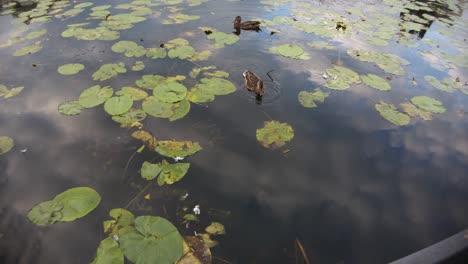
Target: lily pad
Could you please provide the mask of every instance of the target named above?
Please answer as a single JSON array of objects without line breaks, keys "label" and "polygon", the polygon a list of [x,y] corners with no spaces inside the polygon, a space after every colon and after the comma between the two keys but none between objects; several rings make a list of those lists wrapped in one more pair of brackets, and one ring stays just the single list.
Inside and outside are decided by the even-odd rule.
[{"label": "lily pad", "polygon": [[173,58],[186,59],[191,58],[196,52],[194,48],[190,46],[180,46],[173,49],[170,49],[167,55],[168,55],[169,58]]},{"label": "lily pad", "polygon": [[149,148],[150,150],[155,151],[158,141],[151,133],[143,130],[140,130],[133,132],[131,136],[136,139],[140,140],[141,141],[145,144],[145,146]]},{"label": "lily pad", "polygon": [[204,50],[206,51],[197,52],[188,60],[193,62],[197,61],[203,61],[208,59],[212,54],[212,52],[208,50]]},{"label": "lily pad", "polygon": [[191,106],[190,102],[187,100],[182,100],[182,101],[175,103],[175,106],[174,113],[169,119],[170,121],[174,121],[184,117],[185,116],[189,113]]},{"label": "lily pad", "polygon": [[35,206],[28,212],[27,216],[30,221],[37,225],[43,226],[57,222],[68,222],[83,217],[97,207],[101,200],[100,195],[94,190],[88,187],[76,187],[59,194],[49,201],[43,202]]},{"label": "lily pad", "polygon": [[171,164],[164,160],[161,163],[155,164],[147,162],[144,162],[141,169],[141,175],[144,179],[148,180],[152,180],[158,177],[157,180],[159,186],[166,184],[172,184],[181,180],[185,175],[190,167],[190,163],[180,163]]},{"label": "lily pad", "polygon": [[200,27],[200,29],[205,30],[203,31],[209,30],[213,32],[206,37],[210,40],[214,40],[215,42],[214,47],[217,48],[221,48],[225,46],[223,45],[231,45],[235,43],[239,40],[239,37],[233,34],[227,34],[223,32],[220,32],[212,28],[206,27]]},{"label": "lily pad", "polygon": [[150,96],[145,99],[142,104],[142,109],[147,113],[155,117],[165,118],[169,118],[174,115],[174,108],[175,108],[174,104],[170,103],[163,102],[153,96]]},{"label": "lily pad", "polygon": [[137,88],[126,86],[121,88],[121,90],[116,92],[116,95],[122,96],[124,95],[129,97],[133,100],[136,101],[144,99],[147,97],[148,97],[148,93],[145,91]]},{"label": "lily pad", "polygon": [[401,106],[402,107],[404,112],[408,114],[409,116],[413,117],[418,116],[424,120],[431,120],[433,119],[432,114],[431,112],[428,112],[420,109],[411,103],[409,102],[404,102],[406,103],[402,103]]},{"label": "lily pad", "polygon": [[166,219],[160,217],[148,216],[141,216],[136,218],[135,223],[135,229],[120,235],[120,246],[126,257],[132,262],[137,264],[152,263],[175,263],[183,256],[183,240],[176,227]]},{"label": "lily pad", "polygon": [[13,97],[17,95],[22,91],[23,91],[24,87],[23,86],[19,87],[16,87],[9,90],[6,86],[0,84],[0,97],[3,97],[7,99]]},{"label": "lily pad", "polygon": [[184,251],[183,258],[178,261],[177,264],[208,264],[212,263],[212,257],[211,252],[208,246],[200,239],[196,237],[192,236],[185,236],[184,239],[185,240],[184,247]]},{"label": "lily pad", "polygon": [[416,96],[411,99],[412,103],[418,107],[418,108],[428,112],[435,113],[443,113],[447,110],[443,106],[441,102],[431,97],[425,96]]},{"label": "lily pad", "polygon": [[224,226],[221,223],[217,222],[212,222],[209,226],[205,228],[205,231],[210,234],[213,235],[221,235],[226,234]]},{"label": "lily pad", "polygon": [[71,63],[73,64],[65,64],[59,67],[57,70],[60,74],[65,75],[72,75],[77,73],[81,71],[85,68],[83,64],[75,63]]},{"label": "lily pad", "polygon": [[317,105],[315,101],[323,103],[325,99],[329,96],[329,92],[324,92],[320,89],[316,89],[316,91],[314,92],[301,91],[298,95],[298,99],[302,106],[306,107],[307,108],[312,108],[317,107]]},{"label": "lily pad", "polygon": [[203,103],[210,102],[214,101],[215,97],[214,95],[206,92],[200,89],[194,88],[190,90],[189,90],[187,94],[187,100],[188,100],[195,103]]},{"label": "lily pad", "polygon": [[167,55],[167,53],[165,49],[163,48],[159,48],[159,47],[157,48],[150,48],[146,50],[146,57],[154,59],[165,58]]},{"label": "lily pad", "polygon": [[71,116],[77,115],[80,114],[82,109],[83,109],[79,103],[79,101],[67,101],[69,102],[65,102],[59,105],[58,110],[62,115]]},{"label": "lily pad", "polygon": [[138,87],[147,89],[152,90],[158,85],[161,83],[186,80],[185,79],[186,77],[182,75],[179,75],[171,77],[165,77],[158,75],[143,75],[141,79],[140,79],[135,82]]},{"label": "lily pad", "polygon": [[382,101],[378,104],[375,104],[375,109],[379,112],[381,116],[390,122],[394,124],[399,126],[403,126],[408,124],[410,120],[410,116],[408,116],[408,115],[398,111],[394,105],[386,103]]},{"label": "lily pad", "polygon": [[133,101],[130,97],[123,95],[125,96],[118,96],[112,97],[107,100],[104,105],[104,109],[108,114],[113,115],[119,115],[123,114],[129,110],[132,106],[133,105]]},{"label": "lily pad", "polygon": [[209,77],[226,78],[230,77],[229,76],[229,73],[225,72],[226,71],[222,71],[216,70],[218,71],[210,72],[203,72],[203,75]]},{"label": "lily pad", "polygon": [[187,156],[192,155],[201,150],[203,148],[198,144],[200,143],[189,141],[172,141],[168,140],[170,141],[158,141],[158,146],[157,144],[155,151],[164,156],[174,158],[179,157],[183,157]]},{"label": "lily pad", "polygon": [[36,42],[35,44],[28,46],[22,48],[17,50],[13,53],[13,56],[22,56],[35,53],[41,50],[42,48],[40,42]]},{"label": "lily pad", "polygon": [[132,41],[120,41],[116,43],[111,47],[111,50],[117,53],[122,53],[127,57],[140,57],[146,54],[146,51],[144,47],[139,45]]},{"label": "lily pad", "polygon": [[325,49],[329,50],[336,49],[330,43],[323,41],[312,41],[314,42],[306,43],[310,46],[319,49]]},{"label": "lily pad", "polygon": [[113,89],[109,86],[102,87],[98,85],[96,85],[87,89],[81,93],[78,100],[81,107],[86,108],[91,108],[99,105],[103,103],[110,98],[113,94]]},{"label": "lily pad", "polygon": [[328,68],[326,71],[329,76],[330,76],[330,80],[325,84],[325,87],[336,90],[344,90],[349,88],[351,83],[359,83],[361,82],[358,74],[355,72],[345,67],[335,65],[334,68]]},{"label": "lily pad", "polygon": [[458,89],[462,86],[454,80],[448,77],[440,81],[436,78],[432,76],[424,76],[424,79],[434,87],[442,91],[451,93],[456,89]]},{"label": "lily pad", "polygon": [[268,50],[272,53],[278,54],[288,58],[299,59],[305,60],[310,58],[309,56],[300,46],[291,44],[284,44],[284,45],[272,47]]},{"label": "lily pad", "polygon": [[268,121],[264,123],[264,127],[260,129],[257,129],[256,133],[256,137],[259,142],[266,148],[276,148],[284,146],[286,142],[292,140],[294,136],[294,130],[289,124],[276,121]]},{"label": "lily pad", "polygon": [[154,97],[163,102],[170,103],[172,103],[180,101],[186,97],[187,92],[187,88],[182,84],[175,82],[168,82],[164,83],[161,83],[156,86],[153,91]]},{"label": "lily pad", "polygon": [[131,108],[126,112],[120,115],[116,115],[112,116],[112,119],[116,122],[120,123],[122,127],[129,127],[133,124],[137,122],[139,122],[145,119],[147,115],[143,110],[139,109],[135,109]]},{"label": "lily pad", "polygon": [[131,69],[133,70],[131,71],[140,71],[144,69],[145,67],[144,63],[142,62],[144,61],[136,61],[133,65]]},{"label": "lily pad", "polygon": [[163,20],[162,24],[180,24],[185,23],[189,21],[196,20],[200,18],[200,16],[194,15],[188,15],[180,13],[173,13],[168,16],[169,19]]},{"label": "lily pad", "polygon": [[200,90],[200,92],[203,92],[214,95],[226,95],[234,92],[237,90],[234,84],[231,82],[227,80],[220,78],[203,78],[199,81],[202,82],[198,84],[193,88]]},{"label": "lily pad", "polygon": [[29,33],[25,36],[25,38],[30,40],[38,38],[44,35],[45,33],[46,35],[47,30],[45,29],[40,29],[42,30],[33,31]]},{"label": "lily pad", "polygon": [[385,79],[373,74],[369,74],[366,76],[367,75],[362,75],[360,76],[363,82],[369,86],[378,90],[385,91],[389,91],[391,88],[390,84],[385,80]]},{"label": "lily pad", "polygon": [[119,246],[118,242],[117,242],[112,238],[109,237],[103,240],[102,240],[97,250],[96,256],[92,263],[90,264],[110,264],[108,263],[117,264],[124,264],[124,256],[122,251]]},{"label": "lily pad", "polygon": [[109,215],[114,219],[104,221],[103,224],[104,232],[109,234],[110,237],[118,233],[119,230],[125,227],[128,227],[134,224],[135,220],[135,216],[130,212],[125,209],[121,208],[113,208],[109,213]]},{"label": "lily pad", "polygon": [[99,69],[99,70],[95,72],[92,76],[94,80],[98,80],[102,81],[107,80],[118,75],[120,73],[126,73],[127,71],[123,62],[119,62],[121,63],[106,64],[102,65]]},{"label": "lily pad", "polygon": [[14,143],[13,139],[7,136],[1,136],[0,139],[0,155],[2,155],[8,152],[14,147]]}]

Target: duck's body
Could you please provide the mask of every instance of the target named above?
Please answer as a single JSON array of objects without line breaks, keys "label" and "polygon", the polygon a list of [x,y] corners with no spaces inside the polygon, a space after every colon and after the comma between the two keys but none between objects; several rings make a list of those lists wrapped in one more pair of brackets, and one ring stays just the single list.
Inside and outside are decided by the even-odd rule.
[{"label": "duck's body", "polygon": [[258,96],[263,96],[264,92],[264,90],[263,81],[254,73],[250,71],[246,70],[243,74],[245,81],[245,86],[246,86],[248,90],[255,92],[257,95]]},{"label": "duck's body", "polygon": [[242,22],[241,17],[239,16],[237,16],[234,21],[234,28],[237,30],[241,29],[244,30],[256,30],[256,31],[260,30],[260,23],[262,22],[256,21],[248,21]]}]

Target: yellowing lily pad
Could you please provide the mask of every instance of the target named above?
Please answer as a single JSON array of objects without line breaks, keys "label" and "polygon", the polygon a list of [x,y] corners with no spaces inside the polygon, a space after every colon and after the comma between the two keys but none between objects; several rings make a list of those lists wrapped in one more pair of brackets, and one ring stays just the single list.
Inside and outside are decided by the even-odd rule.
[{"label": "yellowing lily pad", "polygon": [[113,208],[109,213],[109,214],[113,219],[109,220],[105,220],[103,223],[104,232],[109,234],[109,236],[114,236],[112,235],[117,234],[120,229],[133,225],[135,221],[135,216],[130,212],[122,208]]},{"label": "yellowing lily pad", "polygon": [[155,97],[154,96],[150,96],[145,99],[142,104],[142,109],[147,113],[155,117],[165,118],[169,118],[174,115],[174,111],[175,105],[171,103],[162,102]]},{"label": "yellowing lily pad", "polygon": [[143,130],[140,130],[133,132],[131,136],[136,139],[140,140],[141,141],[145,144],[145,146],[149,148],[150,150],[155,151],[158,141],[151,133]]},{"label": "yellowing lily pad", "polygon": [[190,58],[197,52],[190,46],[179,46],[177,47],[169,50],[168,54],[167,54],[169,58],[173,58],[186,59]]},{"label": "yellowing lily pad", "polygon": [[192,155],[201,150],[202,148],[197,142],[187,141],[158,141],[158,145],[156,147],[156,152],[164,156],[174,158],[179,157],[183,157],[187,156]]},{"label": "yellowing lily pad", "polygon": [[325,85],[325,87],[336,90],[344,90],[349,88],[351,83],[359,83],[361,82],[358,74],[355,72],[345,67],[335,65],[334,68],[328,68],[326,71],[329,76],[329,80]]},{"label": "yellowing lily pad", "polygon": [[185,243],[184,244],[184,251],[183,258],[178,261],[177,264],[208,264],[212,263],[212,257],[211,252],[208,246],[200,239],[196,237],[192,236],[185,236],[184,239]]},{"label": "yellowing lily pad", "polygon": [[77,187],[68,190],[57,195],[52,200],[40,203],[33,207],[27,214],[28,219],[34,224],[42,226],[59,222],[69,222],[86,215],[98,206],[101,200],[100,195],[94,190],[88,187]]},{"label": "yellowing lily pad", "polygon": [[145,91],[137,88],[126,86],[121,88],[121,90],[116,92],[116,95],[122,96],[124,95],[129,97],[133,100],[136,101],[144,99],[147,97],[148,97],[148,93]]},{"label": "yellowing lily pad", "polygon": [[78,100],[81,107],[86,108],[91,108],[99,105],[103,103],[113,95],[113,89],[109,86],[102,87],[98,85],[96,85],[87,89],[81,93]]},{"label": "yellowing lily pad", "polygon": [[174,113],[169,119],[170,121],[174,121],[179,119],[182,118],[188,114],[191,108],[191,105],[189,101],[187,100],[182,100],[182,101],[175,103],[175,106]]},{"label": "yellowing lily pad", "polygon": [[22,56],[35,53],[41,50],[42,48],[40,42],[36,42],[35,44],[28,46],[22,48],[17,50],[13,53],[13,56]]},{"label": "yellowing lily pad", "polygon": [[126,112],[122,114],[112,116],[112,119],[116,122],[120,123],[122,128],[123,127],[129,127],[133,124],[137,122],[139,122],[145,119],[147,115],[143,110],[139,109],[135,109],[131,108]]},{"label": "yellowing lily pad", "polygon": [[80,114],[82,109],[83,109],[79,103],[79,101],[67,101],[69,102],[65,102],[59,105],[58,109],[59,113],[60,113],[67,116],[71,116]]},{"label": "yellowing lily pad", "polygon": [[206,37],[210,40],[214,40],[215,42],[214,47],[217,48],[221,48],[225,46],[223,45],[231,45],[235,43],[239,40],[239,36],[232,34],[227,34],[223,32],[220,32],[212,28],[206,27],[200,27],[200,29],[205,30],[203,31],[209,30],[213,32]]},{"label": "yellowing lily pad", "polygon": [[186,97],[187,92],[187,88],[182,84],[175,82],[168,82],[164,83],[161,83],[156,86],[153,90],[154,97],[163,102],[170,103],[172,103],[180,101]]},{"label": "yellowing lily pad", "polygon": [[165,77],[158,75],[143,75],[141,79],[140,79],[135,82],[138,87],[147,89],[152,90],[158,85],[161,83],[185,80],[186,76],[179,75],[171,77]]},{"label": "yellowing lily pad", "polygon": [[203,103],[210,102],[214,101],[215,97],[214,95],[206,92],[200,89],[194,88],[187,92],[187,99],[192,102],[197,103]]},{"label": "yellowing lily pad", "polygon": [[112,97],[107,100],[104,105],[104,109],[108,114],[113,115],[119,115],[123,114],[129,110],[133,104],[133,100],[129,97],[124,95],[125,96],[120,96]]},{"label": "yellowing lily pad", "polygon": [[294,136],[294,130],[289,124],[276,121],[268,121],[264,123],[264,128],[257,129],[256,133],[256,137],[259,142],[266,148],[276,148],[284,146],[286,142],[290,141]]},{"label": "yellowing lily pad", "polygon": [[123,62],[119,62],[121,63],[106,64],[102,65],[99,69],[99,70],[95,72],[92,76],[94,80],[98,80],[102,81],[107,80],[118,75],[120,73],[126,73],[127,71]]},{"label": "yellowing lily pad", "polygon": [[416,96],[411,99],[412,103],[420,109],[421,109],[428,112],[435,113],[443,113],[447,110],[443,106],[441,102],[433,98],[426,96]]},{"label": "yellowing lily pad", "polygon": [[140,71],[144,69],[145,67],[144,63],[142,62],[144,61],[136,61],[133,65],[131,69],[133,70],[131,71]]},{"label": "yellowing lily pad", "polygon": [[272,53],[278,54],[288,58],[299,59],[305,60],[310,58],[309,56],[300,46],[291,44],[284,44],[284,45],[272,47],[268,50]]},{"label": "yellowing lily pad", "polygon": [[21,92],[22,92],[24,88],[23,86],[19,87],[14,87],[16,88],[9,89],[5,86],[0,84],[0,97],[3,97],[7,99],[13,97],[17,95]]},{"label": "yellowing lily pad", "polygon": [[127,57],[140,57],[146,54],[146,51],[144,47],[139,45],[132,41],[119,41],[113,45],[111,49],[115,52],[118,53],[122,53]]},{"label": "yellowing lily pad", "polygon": [[0,139],[0,155],[2,155],[8,152],[14,147],[14,143],[13,139],[7,136],[1,136]]},{"label": "yellowing lily pad", "polygon": [[381,116],[390,122],[394,124],[399,126],[403,126],[408,124],[410,120],[410,116],[408,116],[408,115],[398,111],[394,105],[385,103],[386,102],[381,101],[379,104],[375,104],[375,109],[379,112]]},{"label": "yellowing lily pad", "polygon": [[232,93],[236,91],[236,89],[235,85],[231,82],[227,80],[220,78],[203,78],[199,81],[202,82],[198,84],[193,88],[200,90],[200,92],[203,92],[214,95],[226,95]]},{"label": "yellowing lily pad", "polygon": [[146,50],[146,57],[154,59],[165,58],[167,55],[167,53],[165,49],[163,48],[157,47],[159,48],[150,48]]},{"label": "yellowing lily pad", "polygon": [[65,64],[59,67],[57,70],[60,74],[65,75],[72,75],[77,73],[81,71],[85,68],[83,64],[75,63],[71,63],[73,64]]},{"label": "yellowing lily pad", "polygon": [[213,235],[221,235],[226,234],[224,226],[221,223],[217,222],[212,222],[209,226],[205,228],[205,231],[210,234]]},{"label": "yellowing lily pad", "polygon": [[216,70],[218,71],[210,72],[203,72],[203,75],[209,77],[226,78],[230,77],[229,76],[229,73],[225,72],[226,71],[222,71]]},{"label": "yellowing lily pad", "polygon": [[190,163],[179,163],[171,164],[164,160],[162,162],[157,164],[153,164],[148,162],[144,162],[141,169],[141,175],[144,179],[148,180],[152,180],[158,177],[157,181],[159,186],[161,186],[164,184],[172,184],[181,180],[186,174],[190,166]]},{"label": "yellowing lily pad", "polygon": [[320,89],[316,89],[315,92],[313,92],[301,91],[298,95],[298,99],[302,106],[306,107],[307,108],[312,108],[317,107],[317,105],[315,101],[323,103],[325,99],[329,96],[329,92],[324,92]]},{"label": "yellowing lily pad", "polygon": [[390,84],[385,80],[385,79],[373,74],[369,74],[366,76],[367,75],[362,75],[360,76],[363,82],[369,86],[378,90],[385,91],[389,91],[391,88]]}]

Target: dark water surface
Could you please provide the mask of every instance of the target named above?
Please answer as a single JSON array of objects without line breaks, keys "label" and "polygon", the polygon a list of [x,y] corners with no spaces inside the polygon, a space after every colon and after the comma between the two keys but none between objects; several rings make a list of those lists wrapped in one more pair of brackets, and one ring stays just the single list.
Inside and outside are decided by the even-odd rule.
[{"label": "dark water surface", "polygon": [[[214,65],[230,74],[230,80],[239,86],[238,91],[205,104],[193,104],[190,113],[184,118],[173,122],[149,116],[143,122],[145,130],[151,131],[157,138],[198,141],[204,150],[186,159],[191,165],[189,172],[179,183],[166,187],[150,186],[151,200],[140,197],[128,207],[136,215],[158,215],[170,219],[184,236],[199,232],[213,220],[225,224],[227,234],[216,238],[221,243],[212,250],[215,263],[295,263],[295,239],[300,240],[312,263],[386,263],[428,246],[466,228],[468,224],[468,96],[459,92],[447,93],[436,89],[423,80],[424,75],[459,77],[462,84],[468,81],[468,68],[444,65],[435,57],[421,55],[421,51],[435,49],[422,41],[431,38],[443,52],[454,53],[453,39],[467,39],[467,1],[444,3],[430,2],[439,8],[431,15],[450,18],[455,24],[448,29],[456,33],[448,37],[437,32],[442,26],[434,21],[421,40],[414,36],[420,45],[416,48],[397,44],[394,39],[385,47],[370,45],[359,34],[327,38],[302,32],[285,25],[271,27],[282,31],[272,36],[267,28],[260,32],[241,32],[239,42],[214,51],[208,61],[197,62],[203,66]],[[133,130],[119,127],[100,106],[71,117],[59,114],[56,107],[63,102],[76,99],[83,90],[96,84],[113,86],[115,91],[124,86],[130,86],[144,74],[159,74],[164,76],[187,75],[194,65],[187,61],[169,59],[127,58],[110,50],[116,41],[86,41],[60,37],[67,24],[85,22],[89,10],[65,21],[54,18],[45,23],[33,23],[27,27],[48,29],[41,52],[21,57],[12,57],[16,45],[0,49],[0,83],[9,87],[24,86],[24,91],[11,99],[0,98],[0,136],[7,135],[15,140],[15,148],[0,157],[0,263],[88,263],[92,261],[99,243],[105,236],[101,226],[111,208],[124,207],[148,184],[138,176],[142,161],[161,160],[154,152],[145,151],[132,159],[125,174],[126,162],[142,144],[130,136]],[[192,7],[182,4],[185,14],[200,15],[201,19],[178,25],[162,25],[156,15],[130,29],[121,31],[121,40],[131,40],[148,47],[179,37],[187,38],[197,50],[209,49],[209,42],[198,26],[210,26],[227,33],[231,32],[233,17],[272,19],[278,15],[302,18],[295,13],[302,8],[300,1],[279,5],[265,5],[255,1],[211,1]],[[93,187],[102,197],[102,203],[90,214],[73,222],[56,224],[43,228],[35,227],[25,216],[32,206],[76,185]],[[398,127],[383,119],[373,106],[382,99],[396,105],[416,95],[427,95],[442,101],[447,110],[430,121],[414,118],[408,126]],[[361,74],[374,73],[380,76],[392,76],[392,91],[385,93],[360,84],[345,91],[326,90],[322,74],[334,63],[339,63]],[[411,62],[401,77],[386,74],[372,63],[359,62],[346,54],[347,48],[393,53]],[[264,149],[256,139],[254,132],[270,119],[290,123],[296,135],[282,150]],[[93,81],[91,76],[102,64],[122,61],[129,65],[138,60],[145,61],[144,71],[127,73],[103,82]],[[266,80],[269,70],[277,85],[267,81],[264,104],[257,104],[252,95],[240,89],[245,69],[253,70]],[[294,60],[269,53],[267,48],[286,43],[300,44],[312,57],[308,60]],[[300,90],[312,91],[317,86],[332,93],[324,103],[313,109],[302,107],[296,98]],[[377,12],[383,4],[378,1],[365,1],[354,4],[347,1],[311,1],[316,7],[337,11],[352,7],[368,7]],[[187,228],[176,213],[183,205],[190,209],[198,203],[201,209],[201,224]],[[0,16],[0,43],[8,40],[10,32],[22,24],[12,24],[13,15]],[[78,75],[64,76],[56,72],[58,65],[77,62],[87,66]],[[312,40],[323,40],[335,45],[335,50],[318,50],[305,45]],[[182,203],[178,198],[185,193],[190,195]]]}]

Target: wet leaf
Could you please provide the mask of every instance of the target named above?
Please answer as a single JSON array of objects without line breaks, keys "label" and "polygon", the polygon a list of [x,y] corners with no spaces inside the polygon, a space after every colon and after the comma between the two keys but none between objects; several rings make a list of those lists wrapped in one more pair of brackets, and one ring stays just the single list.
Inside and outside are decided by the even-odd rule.
[{"label": "wet leaf", "polygon": [[124,95],[129,97],[133,100],[136,101],[141,100],[147,97],[148,97],[148,93],[145,91],[137,88],[126,86],[121,88],[121,90],[116,92],[116,95],[122,96]]},{"label": "wet leaf", "polygon": [[172,77],[165,77],[158,75],[143,75],[141,79],[140,79],[135,82],[138,87],[147,89],[152,90],[158,85],[161,83],[185,80],[186,76],[179,75]]},{"label": "wet leaf", "polygon": [[201,150],[203,148],[198,144],[200,143],[189,141],[173,141],[170,140],[166,141],[159,141],[157,145],[155,151],[164,156],[173,158],[180,157],[184,157],[195,154],[197,152]]},{"label": "wet leaf", "polygon": [[144,179],[148,180],[152,180],[156,178],[162,171],[163,170],[163,166],[159,163],[155,164],[145,161],[142,165],[140,172],[141,172],[141,177]]},{"label": "wet leaf", "polygon": [[221,223],[217,222],[212,222],[209,226],[205,228],[205,231],[210,234],[213,235],[221,235],[226,234],[224,226]]},{"label": "wet leaf", "polygon": [[132,137],[141,141],[145,144],[146,147],[153,151],[155,151],[156,147],[158,143],[157,139],[150,133],[148,132],[143,130],[139,130],[132,133]]},{"label": "wet leaf", "polygon": [[375,109],[379,112],[382,117],[386,119],[390,122],[394,124],[399,126],[403,126],[408,124],[410,120],[410,116],[406,114],[399,112],[394,105],[385,103],[386,102],[381,101],[379,104],[375,104]]},{"label": "wet leaf", "polygon": [[259,142],[266,148],[276,148],[284,146],[286,142],[290,141],[294,136],[294,130],[289,124],[276,121],[268,121],[264,123],[264,128],[257,129],[256,133],[256,137]]},{"label": "wet leaf", "polygon": [[169,119],[170,121],[174,121],[184,117],[185,116],[189,113],[191,106],[190,102],[187,100],[182,100],[182,101],[175,103],[175,106],[174,113]]},{"label": "wet leaf", "polygon": [[175,82],[168,82],[164,83],[161,83],[156,86],[153,90],[154,97],[163,102],[170,103],[172,103],[180,101],[186,97],[187,92],[187,88],[182,84]]},{"label": "wet leaf", "polygon": [[207,50],[205,51],[197,52],[188,60],[193,61],[202,61],[206,60],[212,55],[211,51]]},{"label": "wet leaf", "polygon": [[123,62],[119,62],[121,63],[106,64],[102,65],[99,69],[99,70],[95,72],[92,76],[94,80],[98,80],[102,81],[107,80],[118,75],[120,73],[126,73],[127,71]]},{"label": "wet leaf", "polygon": [[13,139],[7,136],[0,136],[0,155],[2,155],[8,152],[14,147],[14,143]]},{"label": "wet leaf", "polygon": [[310,58],[308,54],[299,46],[291,44],[284,44],[284,45],[272,47],[268,50],[272,53],[278,54],[288,58],[299,59],[305,60]]},{"label": "wet leaf", "polygon": [[187,173],[191,163],[180,163],[171,164],[164,160],[162,162],[157,164],[153,164],[148,162],[144,162],[141,169],[141,177],[147,180],[154,180],[157,176],[157,182],[159,186],[166,184],[172,184],[181,180],[185,175]]},{"label": "wet leaf", "polygon": [[113,239],[109,237],[103,240],[102,240],[97,250],[96,256],[92,263],[90,264],[124,264],[124,257],[123,253],[120,248],[118,243]]},{"label": "wet leaf", "polygon": [[317,107],[317,105],[315,101],[323,103],[325,99],[329,96],[329,93],[323,91],[319,89],[317,89],[313,92],[301,91],[298,95],[298,99],[302,106],[306,107],[307,108],[312,108]]},{"label": "wet leaf", "polygon": [[42,48],[40,42],[36,42],[35,44],[28,46],[22,48],[17,50],[13,53],[13,56],[22,56],[35,53],[41,50]]},{"label": "wet leaf", "polygon": [[203,75],[209,77],[226,78],[230,77],[229,76],[229,73],[225,72],[226,71],[222,71],[216,70],[218,71],[210,72],[203,72]]},{"label": "wet leaf", "polygon": [[402,107],[404,112],[408,114],[409,116],[413,117],[418,116],[424,120],[433,120],[432,113],[422,110],[416,107],[416,106],[409,102],[404,102],[406,103],[402,103],[401,106]]},{"label": "wet leaf", "polygon": [[459,89],[461,85],[454,80],[448,77],[442,80],[441,82],[436,78],[432,76],[424,76],[424,79],[434,87],[442,91],[452,93],[455,89]]},{"label": "wet leaf", "polygon": [[145,67],[144,63],[142,62],[144,61],[136,61],[133,65],[131,69],[133,70],[131,71],[140,71],[144,69]]},{"label": "wet leaf", "polygon": [[336,90],[344,90],[349,88],[351,83],[359,83],[361,82],[358,74],[355,72],[347,68],[335,65],[334,68],[328,68],[326,71],[330,78],[330,79],[325,85],[325,87]]},{"label": "wet leaf", "polygon": [[187,92],[187,100],[188,100],[195,103],[203,103],[210,102],[214,101],[215,97],[214,95],[206,92],[200,89],[194,88]]},{"label": "wet leaf", "polygon": [[196,52],[191,46],[180,46],[173,49],[170,49],[168,53],[168,57],[171,58],[187,59],[192,57]]},{"label": "wet leaf", "polygon": [[217,48],[221,48],[225,46],[223,45],[231,45],[235,43],[239,40],[239,37],[233,34],[227,34],[223,32],[220,32],[212,28],[206,27],[200,27],[203,31],[208,30],[212,31],[213,32],[206,37],[210,40],[214,40],[215,42],[214,47]]},{"label": "wet leaf", "polygon": [[75,9],[80,9],[93,5],[93,3],[91,2],[85,2],[78,4],[73,7]]},{"label": "wet leaf", "polygon": [[169,118],[174,115],[174,112],[175,104],[163,102],[153,96],[150,96],[145,99],[142,104],[142,108],[146,113],[155,117],[164,118]]},{"label": "wet leaf", "polygon": [[42,30],[33,31],[29,33],[25,36],[25,38],[30,40],[38,38],[44,35],[45,33],[46,35],[47,30],[45,29],[40,29]]},{"label": "wet leaf", "polygon": [[22,92],[24,88],[23,86],[19,87],[16,87],[9,90],[6,86],[0,84],[0,97],[3,97],[7,99],[13,97],[17,95],[21,92]]},{"label": "wet leaf", "polygon": [[94,190],[88,187],[75,187],[77,188],[72,188],[55,196],[52,200],[40,203],[35,206],[29,211],[27,216],[30,221],[37,225],[43,226],[57,222],[69,222],[86,215],[98,206],[101,200],[100,195]]},{"label": "wet leaf", "polygon": [[159,48],[160,47],[156,48],[150,48],[146,50],[146,57],[154,59],[165,58],[167,55],[166,50],[163,48]]},{"label": "wet leaf", "polygon": [[383,70],[391,74],[400,75],[404,75],[404,71],[401,66],[409,65],[410,63],[404,59],[392,54],[384,53],[369,52],[356,50],[348,50],[348,54],[352,57],[361,61],[368,62],[374,62],[379,67]]},{"label": "wet leaf", "polygon": [[146,51],[144,47],[139,45],[132,41],[119,41],[113,45],[111,49],[115,52],[118,53],[122,53],[127,57],[140,57],[146,54]]},{"label": "wet leaf", "polygon": [[219,244],[218,243],[218,242],[211,239],[211,235],[207,233],[202,233],[198,235],[203,241],[204,244],[209,248],[211,248]]},{"label": "wet leaf", "polygon": [[412,103],[420,109],[421,109],[428,112],[435,113],[443,113],[447,110],[443,106],[441,102],[431,97],[425,96],[416,96],[411,99]]},{"label": "wet leaf", "polygon": [[112,119],[116,122],[120,123],[122,128],[123,127],[131,127],[135,122],[139,122],[145,119],[147,115],[143,110],[131,108],[126,112],[120,115],[116,115],[112,116]]},{"label": "wet leaf", "polygon": [[110,98],[113,94],[113,89],[109,86],[102,87],[98,85],[96,85],[87,89],[81,93],[78,100],[81,107],[86,108],[91,108],[99,105],[103,103]]},{"label": "wet leaf", "polygon": [[108,114],[113,115],[120,115],[125,113],[131,108],[133,104],[133,100],[130,97],[126,96],[116,96],[110,98],[106,101],[104,105],[104,109]]},{"label": "wet leaf", "polygon": [[389,91],[391,88],[390,84],[385,80],[385,79],[373,74],[369,74],[366,76],[367,75],[362,75],[360,76],[363,82],[369,86],[378,90],[385,91]]},{"label": "wet leaf", "polygon": [[148,216],[141,216],[136,218],[135,223],[135,227],[136,229],[120,235],[120,246],[126,257],[132,262],[137,264],[152,263],[174,263],[182,257],[183,253],[183,240],[176,227],[166,219],[160,217]]},{"label": "wet leaf", "polygon": [[202,78],[200,81],[201,83],[196,84],[194,88],[200,90],[200,92],[203,92],[214,95],[226,95],[232,93],[236,91],[236,89],[235,85],[231,82],[227,80],[220,78]]},{"label": "wet leaf", "polygon": [[71,116],[77,115],[80,114],[82,109],[83,109],[79,103],[79,101],[68,101],[59,105],[58,110],[62,115]]},{"label": "wet leaf", "polygon": [[178,261],[177,264],[212,264],[212,257],[211,252],[207,245],[201,240],[196,237],[190,236],[185,236],[184,239],[185,240],[184,247],[184,251],[183,258]]},{"label": "wet leaf", "polygon": [[75,63],[71,63],[73,64],[65,64],[59,67],[57,70],[60,74],[65,75],[72,75],[77,73],[81,71],[85,68],[83,64]]},{"label": "wet leaf", "polygon": [[109,234],[109,237],[112,237],[119,232],[120,229],[133,225],[135,220],[135,216],[130,212],[122,208],[113,208],[109,213],[109,215],[114,219],[103,221],[103,229],[105,233]]},{"label": "wet leaf", "polygon": [[307,44],[309,45],[309,46],[320,49],[325,49],[329,50],[336,49],[330,43],[322,41],[314,41]]}]

